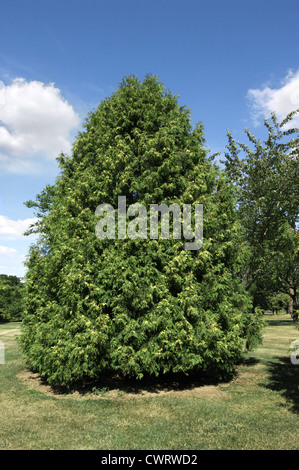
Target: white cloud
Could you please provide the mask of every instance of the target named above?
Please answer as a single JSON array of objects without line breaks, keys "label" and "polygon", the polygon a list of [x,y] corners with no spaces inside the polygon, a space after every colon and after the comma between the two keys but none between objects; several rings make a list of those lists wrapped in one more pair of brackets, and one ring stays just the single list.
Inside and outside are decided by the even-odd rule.
[{"label": "white cloud", "polygon": [[79,126],[79,117],[70,104],[61,97],[60,90],[51,83],[47,85],[41,82],[35,81],[28,82],[22,78],[17,78],[9,85],[0,84],[0,167],[4,170],[12,172],[29,172],[33,167],[33,158],[45,158],[52,161],[62,152],[70,153],[71,145],[69,137],[71,131]]},{"label": "white cloud", "polygon": [[30,218],[15,220],[0,215],[0,273],[7,274],[12,274],[21,277],[25,276],[26,269],[24,263],[29,248],[36,235],[24,236],[24,232],[28,229],[30,225],[35,223],[39,219],[35,218]]},{"label": "white cloud", "polygon": [[[280,88],[271,88],[267,86],[260,89],[250,89],[248,92],[248,96],[252,109],[255,125],[259,124],[261,118],[269,118],[273,111],[281,122],[285,118],[287,114],[299,108],[299,70],[294,73],[290,71],[282,82]],[[288,125],[288,127],[299,127],[299,114],[296,114],[293,119]]]},{"label": "white cloud", "polygon": [[26,272],[25,268],[24,263],[26,256],[22,254],[16,249],[5,246],[0,245],[0,274],[15,275],[19,277],[23,278]]},{"label": "white cloud", "polygon": [[28,229],[30,225],[36,223],[38,219],[36,218],[31,218],[16,220],[16,221],[8,218],[4,216],[0,216],[0,237],[9,237],[18,238],[23,237],[24,232]]},{"label": "white cloud", "polygon": [[0,256],[9,257],[13,257],[18,253],[17,250],[4,246],[1,246],[0,244]]}]

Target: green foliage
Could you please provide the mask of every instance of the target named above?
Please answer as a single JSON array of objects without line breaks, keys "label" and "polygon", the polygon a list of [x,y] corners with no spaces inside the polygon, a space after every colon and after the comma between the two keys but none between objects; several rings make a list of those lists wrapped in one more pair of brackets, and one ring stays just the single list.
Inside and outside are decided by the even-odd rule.
[{"label": "green foliage", "polygon": [[[252,343],[252,337],[259,337],[260,317],[251,313],[251,306],[240,277],[245,250],[234,208],[235,202],[232,190],[205,150],[202,125],[192,130],[188,109],[179,106],[177,98],[165,90],[155,77],[147,76],[143,82],[134,77],[125,78],[117,91],[90,114],[74,145],[71,157],[60,156],[61,173],[54,187],[49,187],[37,199],[36,206],[43,215],[37,228],[40,232],[39,240],[30,250],[26,283],[26,301],[21,346],[29,364],[51,383],[69,385],[77,380],[94,379],[109,371],[140,378],[145,374],[154,375],[170,372],[188,373],[194,371],[224,375],[231,373],[242,353],[244,342]],[[98,239],[95,235],[96,220],[95,211],[99,204],[108,203],[117,208],[119,195],[126,196],[128,205],[137,202],[148,208],[149,204],[204,204],[204,243],[199,251],[184,250],[184,240],[167,239]]]},{"label": "green foliage", "polygon": [[0,321],[15,321],[20,320],[22,316],[23,304],[23,284],[20,279],[16,276],[1,274],[0,277]]},{"label": "green foliage", "polygon": [[289,302],[290,300],[288,295],[282,292],[278,292],[277,294],[271,296],[267,299],[269,307],[272,312],[278,313],[282,310],[287,311],[288,309]]},{"label": "green foliage", "polygon": [[299,277],[298,238],[299,206],[299,171],[298,152],[299,144],[298,129],[286,128],[299,110],[291,113],[279,124],[274,113],[272,116],[272,123],[265,119],[268,135],[266,140],[262,142],[246,130],[249,141],[253,145],[253,149],[241,143],[237,143],[229,132],[228,137],[229,141],[225,164],[226,173],[234,185],[237,196],[238,213],[244,232],[244,238],[248,246],[249,255],[244,270],[244,277],[246,288],[253,294],[254,304],[264,309],[271,308],[271,300],[281,292],[290,296],[294,305],[298,304]]}]

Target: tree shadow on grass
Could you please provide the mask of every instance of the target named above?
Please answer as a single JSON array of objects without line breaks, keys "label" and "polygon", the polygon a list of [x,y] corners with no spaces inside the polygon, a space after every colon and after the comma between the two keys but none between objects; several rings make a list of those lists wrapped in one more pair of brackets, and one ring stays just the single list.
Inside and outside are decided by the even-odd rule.
[{"label": "tree shadow on grass", "polygon": [[249,367],[260,363],[260,360],[252,356],[247,356],[249,357],[244,356],[240,362],[240,365]]},{"label": "tree shadow on grass", "polygon": [[276,319],[275,316],[272,320],[272,318],[268,318],[265,320],[266,326],[273,326],[277,327],[282,326],[289,326],[292,324],[292,320],[290,318],[282,319]]},{"label": "tree shadow on grass", "polygon": [[232,375],[219,378],[219,377],[210,375],[191,373],[187,375],[179,373],[169,373],[158,377],[146,375],[140,380],[134,378],[126,377],[116,374],[108,374],[104,376],[99,380],[94,382],[85,383],[83,387],[74,386],[76,390],[83,394],[93,391],[101,393],[107,391],[116,391],[120,393],[128,394],[137,396],[141,396],[145,394],[157,395],[162,392],[171,392],[186,391],[205,386],[216,386],[226,382],[232,379]]},{"label": "tree shadow on grass", "polygon": [[108,398],[118,396],[118,397],[135,396],[154,396],[162,393],[191,391],[199,387],[213,386],[216,387],[231,380],[234,374],[227,375],[220,378],[216,376],[194,373],[187,375],[179,373],[170,373],[159,377],[145,376],[141,380],[122,376],[117,374],[107,373],[97,380],[77,383],[68,388],[61,386],[51,386],[36,373],[29,369],[25,369],[18,377],[24,383],[43,393],[58,397],[69,396],[75,394],[76,396],[87,397],[91,395]]},{"label": "tree shadow on grass", "polygon": [[290,357],[284,357],[274,357],[275,361],[268,362],[267,365],[269,373],[269,383],[265,386],[273,391],[280,392],[292,405],[292,411],[295,413],[299,413],[299,365],[293,364],[290,359]]}]

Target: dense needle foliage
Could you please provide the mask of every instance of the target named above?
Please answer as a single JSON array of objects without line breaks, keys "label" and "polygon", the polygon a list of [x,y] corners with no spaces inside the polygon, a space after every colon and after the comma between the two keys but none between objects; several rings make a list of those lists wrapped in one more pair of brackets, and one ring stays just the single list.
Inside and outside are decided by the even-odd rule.
[{"label": "dense needle foliage", "polygon": [[[28,363],[52,384],[69,385],[76,381],[96,379],[109,372],[140,378],[144,375],[157,375],[168,372],[229,374],[239,359],[245,344],[252,345],[259,336],[260,322],[258,315],[253,313],[240,276],[242,260],[242,245],[231,188],[207,154],[201,124],[192,129],[189,111],[179,105],[177,97],[166,91],[156,77],[148,76],[142,82],[131,76],[125,78],[112,96],[100,103],[97,109],[89,114],[84,130],[77,137],[70,157],[60,156],[61,173],[54,186],[46,188],[35,203],[41,218],[37,229],[40,233],[38,242],[30,250],[26,283],[26,305],[21,344]],[[97,222],[95,211],[99,204],[108,203],[117,209],[119,196],[126,196],[128,205],[138,202],[148,208],[149,204],[204,204],[204,241],[200,250],[185,250],[183,239],[139,239],[98,239],[94,233]]]}]

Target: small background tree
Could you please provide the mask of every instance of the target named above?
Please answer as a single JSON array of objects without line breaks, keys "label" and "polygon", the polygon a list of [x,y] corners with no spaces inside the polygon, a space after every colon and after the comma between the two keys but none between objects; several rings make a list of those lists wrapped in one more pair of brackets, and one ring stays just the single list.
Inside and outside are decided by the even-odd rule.
[{"label": "small background tree", "polygon": [[1,274],[0,277],[0,322],[5,321],[17,321],[21,320],[23,311],[23,284],[17,276]]}]

